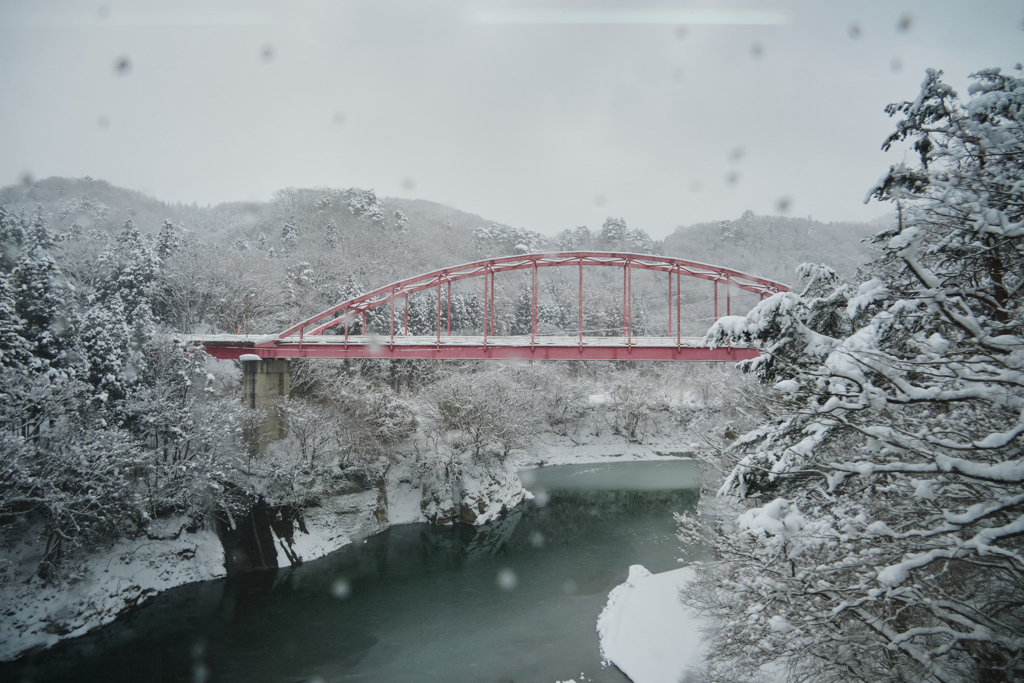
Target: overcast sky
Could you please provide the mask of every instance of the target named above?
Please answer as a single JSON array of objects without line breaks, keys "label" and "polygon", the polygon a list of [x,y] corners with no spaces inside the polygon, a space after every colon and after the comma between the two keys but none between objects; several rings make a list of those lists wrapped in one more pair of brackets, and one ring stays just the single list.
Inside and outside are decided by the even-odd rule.
[{"label": "overcast sky", "polygon": [[882,109],[889,102],[915,98],[926,67],[940,68],[964,95],[970,71],[1024,61],[1024,3],[1017,1],[925,2],[862,1],[624,2],[445,0],[346,0],[250,2],[63,2],[0,0],[0,185],[24,176],[93,176],[170,201],[209,203],[268,199],[279,188],[321,186],[375,188],[379,195],[432,199],[494,220],[548,233],[584,224],[596,229],[611,214],[660,238],[681,224],[736,217],[746,209],[834,220],[868,220],[887,208],[861,203],[867,189],[903,152],[883,154],[879,146],[894,125]]}]

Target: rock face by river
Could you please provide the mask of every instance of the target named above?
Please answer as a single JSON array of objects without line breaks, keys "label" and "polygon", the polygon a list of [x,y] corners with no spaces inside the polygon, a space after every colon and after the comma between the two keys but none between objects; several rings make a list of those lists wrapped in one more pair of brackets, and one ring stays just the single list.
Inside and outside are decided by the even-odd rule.
[{"label": "rock face by river", "polygon": [[422,492],[420,507],[424,521],[439,525],[448,525],[457,521],[474,525],[484,524],[502,515],[520,503],[528,495],[512,468],[498,465],[440,463],[421,475],[420,487]]},{"label": "rock face by river", "polygon": [[[480,463],[458,457],[428,465],[419,470],[407,469],[393,479],[390,486],[347,493],[323,499],[318,506],[301,509],[286,505],[275,506],[260,498],[248,504],[246,512],[233,515],[219,514],[216,521],[216,530],[224,548],[224,564],[228,576],[297,565],[321,556],[343,545],[351,539],[380,532],[393,524],[422,521],[441,526],[451,525],[457,522],[473,525],[485,524],[507,513],[529,496],[512,467],[501,463]],[[389,499],[401,500],[394,489],[402,489],[404,496],[419,498],[414,517],[390,509]],[[325,538],[338,529],[345,529],[345,535],[334,533],[334,538]]]}]

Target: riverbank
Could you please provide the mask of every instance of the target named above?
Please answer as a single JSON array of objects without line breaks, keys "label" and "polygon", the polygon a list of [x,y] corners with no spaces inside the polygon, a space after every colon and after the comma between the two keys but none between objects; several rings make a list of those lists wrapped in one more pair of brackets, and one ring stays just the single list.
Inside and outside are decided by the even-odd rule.
[{"label": "riverbank", "polygon": [[635,683],[678,683],[696,678],[696,670],[704,656],[700,632],[702,621],[679,602],[679,593],[693,577],[693,571],[688,568],[653,574],[639,564],[629,567],[629,578],[610,592],[606,606],[597,622],[602,658],[616,666]]},{"label": "riverbank", "polygon": [[[35,648],[48,647],[65,638],[72,638],[107,624],[162,591],[188,583],[226,577],[224,550],[221,541],[212,529],[184,530],[182,519],[167,519],[151,531],[152,538],[120,541],[104,551],[79,558],[61,584],[45,586],[32,577],[38,561],[38,547],[25,541],[5,551],[0,567],[0,660],[11,660]],[[621,462],[678,458],[683,453],[668,440],[645,445],[629,444],[619,437],[593,438],[587,443],[548,433],[539,435],[530,450],[515,453],[503,464],[486,466],[463,463],[457,482],[443,481],[435,471],[416,468],[412,454],[401,454],[389,473],[384,507],[378,490],[362,491],[329,498],[319,506],[303,509],[289,538],[272,529],[278,568],[318,559],[350,543],[396,525],[422,522],[483,524],[503,514],[530,496],[514,473],[520,469],[542,465]]]}]

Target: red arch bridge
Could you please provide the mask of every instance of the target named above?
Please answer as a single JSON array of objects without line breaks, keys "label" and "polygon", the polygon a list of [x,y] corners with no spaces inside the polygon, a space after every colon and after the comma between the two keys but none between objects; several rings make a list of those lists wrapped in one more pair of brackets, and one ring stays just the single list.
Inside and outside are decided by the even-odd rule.
[{"label": "red arch bridge", "polygon": [[[733,346],[708,348],[700,337],[683,336],[682,303],[683,277],[713,282],[714,320],[719,315],[719,285],[723,285],[725,314],[731,314],[733,291],[754,292],[760,299],[789,289],[783,284],[726,268],[658,255],[600,252],[567,252],[550,254],[528,254],[488,259],[437,270],[391,284],[337,304],[275,335],[258,337],[243,335],[192,335],[187,339],[201,344],[215,358],[243,360],[305,358],[611,360],[737,361],[758,356],[754,348]],[[570,337],[538,334],[538,270],[553,267],[569,267],[576,271],[578,332]],[[622,328],[620,336],[592,336],[584,330],[584,312],[587,301],[584,270],[593,267],[622,269]],[[531,333],[512,336],[495,335],[495,275],[515,271],[527,271],[531,279]],[[633,271],[664,272],[668,306],[667,336],[639,336],[633,334]],[[451,335],[451,283],[474,278],[480,279],[483,313],[477,336]],[[422,292],[435,299],[433,335],[409,335],[409,296]],[[383,319],[385,329],[371,329]]]}]

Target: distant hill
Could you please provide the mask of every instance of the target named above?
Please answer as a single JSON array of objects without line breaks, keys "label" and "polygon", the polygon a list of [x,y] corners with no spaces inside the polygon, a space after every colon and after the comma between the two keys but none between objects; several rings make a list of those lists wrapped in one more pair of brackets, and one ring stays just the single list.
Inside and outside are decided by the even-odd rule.
[{"label": "distant hill", "polygon": [[[548,237],[520,228],[513,228],[430,201],[414,199],[377,198],[373,192],[354,188],[285,188],[267,202],[237,202],[203,207],[196,204],[169,203],[98,180],[55,178],[0,189],[0,203],[29,219],[39,210],[54,233],[72,233],[74,224],[114,236],[130,218],[141,232],[155,237],[166,220],[172,222],[183,246],[166,266],[167,295],[187,299],[188,319],[173,323],[182,330],[205,324],[221,330],[237,329],[240,321],[260,317],[259,328],[268,332],[312,314],[349,296],[428,271],[523,249],[547,250],[580,249],[647,251],[724,266],[794,285],[795,266],[807,261],[828,263],[845,276],[852,276],[877,247],[863,240],[884,228],[883,223],[823,223],[807,219],[755,215],[748,211],[737,219],[679,227],[663,241],[652,240],[643,230],[628,229],[624,220],[611,218],[594,231],[578,228]],[[680,304],[686,334],[703,334],[714,317],[713,285],[693,279],[685,284]],[[621,278],[610,271],[589,275],[589,298],[607,320],[588,326],[610,330],[621,323]],[[667,325],[666,282],[652,273],[637,274],[633,282],[637,313],[657,328]],[[575,287],[559,273],[551,272],[542,277],[542,299],[551,301],[565,330],[575,325]],[[758,301],[756,295],[719,286],[719,315],[745,312]],[[498,289],[504,291],[499,314],[512,320],[517,292],[529,281],[514,274],[499,278]],[[466,282],[455,289],[475,297],[476,286]],[[103,248],[102,239],[88,248],[95,252]],[[263,312],[256,316],[255,301]]]},{"label": "distant hill", "polygon": [[771,216],[758,216],[747,210],[739,219],[679,227],[664,240],[663,248],[666,255],[720,265],[787,283],[793,283],[795,267],[804,262],[826,263],[844,276],[852,276],[860,266],[868,262],[878,247],[865,240],[884,229],[884,222],[862,223],[824,223],[808,219]]}]

